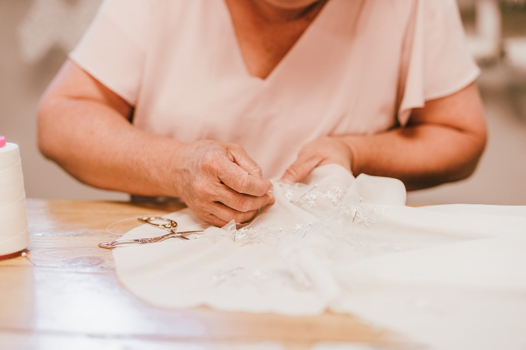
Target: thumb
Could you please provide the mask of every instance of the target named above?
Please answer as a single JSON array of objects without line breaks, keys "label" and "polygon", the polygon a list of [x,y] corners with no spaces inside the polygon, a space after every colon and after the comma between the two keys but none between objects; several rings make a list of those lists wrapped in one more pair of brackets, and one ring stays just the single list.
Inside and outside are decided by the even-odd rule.
[{"label": "thumb", "polygon": [[285,171],[279,182],[294,183],[303,181],[321,162],[323,158],[313,157],[308,158],[300,157]]}]

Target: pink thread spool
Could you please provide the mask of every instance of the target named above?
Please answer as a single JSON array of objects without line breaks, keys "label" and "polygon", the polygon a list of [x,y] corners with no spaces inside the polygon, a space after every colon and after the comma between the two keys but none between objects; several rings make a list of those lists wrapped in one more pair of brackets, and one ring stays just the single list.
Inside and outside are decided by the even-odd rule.
[{"label": "pink thread spool", "polygon": [[25,195],[19,148],[16,144],[6,142],[6,138],[0,135],[0,258],[10,257],[27,248],[29,244],[29,233],[25,203]]}]

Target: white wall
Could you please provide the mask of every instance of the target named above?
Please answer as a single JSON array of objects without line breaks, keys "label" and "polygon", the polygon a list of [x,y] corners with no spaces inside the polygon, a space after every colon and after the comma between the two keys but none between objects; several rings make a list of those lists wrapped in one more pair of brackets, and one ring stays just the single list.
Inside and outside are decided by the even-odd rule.
[{"label": "white wall", "polygon": [[466,181],[440,186],[436,188],[412,193],[409,196],[409,203],[429,204],[464,203],[526,205],[526,108],[526,103],[521,102],[526,100],[526,73],[517,72],[503,63],[484,69],[479,81],[479,85],[482,91],[489,131],[489,138],[486,151],[475,174]]},{"label": "white wall", "polygon": [[[21,24],[35,2],[31,0],[0,0],[0,134],[6,136],[9,142],[17,143],[20,147],[26,192],[27,197],[40,198],[102,199],[127,199],[129,196],[119,193],[96,190],[81,184],[67,174],[60,168],[42,157],[36,148],[36,111],[39,98],[66,58],[65,50],[56,47],[50,51],[39,61],[32,63],[26,63],[21,59],[22,53],[19,31]],[[36,43],[40,43],[38,30],[35,34]],[[89,0],[96,7],[100,0]],[[75,23],[76,19],[71,17],[71,22]],[[76,2],[70,1],[73,6]]]}]

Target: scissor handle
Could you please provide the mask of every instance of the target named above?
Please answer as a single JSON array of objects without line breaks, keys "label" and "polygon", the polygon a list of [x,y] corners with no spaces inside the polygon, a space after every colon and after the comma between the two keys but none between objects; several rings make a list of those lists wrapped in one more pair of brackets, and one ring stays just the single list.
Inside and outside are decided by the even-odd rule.
[{"label": "scissor handle", "polygon": [[166,218],[160,217],[151,216],[147,217],[142,217],[138,218],[138,220],[147,224],[169,231],[169,233],[164,235],[155,237],[147,238],[143,238],[119,240],[108,242],[100,243],[98,246],[105,249],[115,249],[118,245],[137,244],[146,244],[160,242],[169,238],[179,238],[185,240],[190,240],[186,236],[191,234],[204,232],[203,230],[191,231],[177,232],[177,227],[178,225],[176,221]]},{"label": "scissor handle", "polygon": [[176,232],[176,229],[178,225],[176,221],[167,218],[152,216],[145,216],[147,217],[142,217],[138,218],[138,220],[145,223],[172,232]]}]

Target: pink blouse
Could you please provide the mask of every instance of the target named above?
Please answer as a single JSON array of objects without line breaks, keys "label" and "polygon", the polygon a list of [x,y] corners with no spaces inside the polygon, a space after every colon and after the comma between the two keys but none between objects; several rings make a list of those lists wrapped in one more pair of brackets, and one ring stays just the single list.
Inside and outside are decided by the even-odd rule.
[{"label": "pink blouse", "polygon": [[133,122],[137,127],[152,133],[171,137],[184,142],[211,139],[241,144],[261,167],[266,177],[279,176],[292,163],[303,144],[324,135],[370,134],[407,124],[412,108],[424,106],[425,101],[449,95],[465,87],[476,79],[479,70],[465,47],[463,31],[455,0],[330,0],[295,45],[265,80],[250,75],[243,60],[226,4],[221,0],[107,0],[81,42],[70,55],[71,59],[95,78],[135,107]]}]

